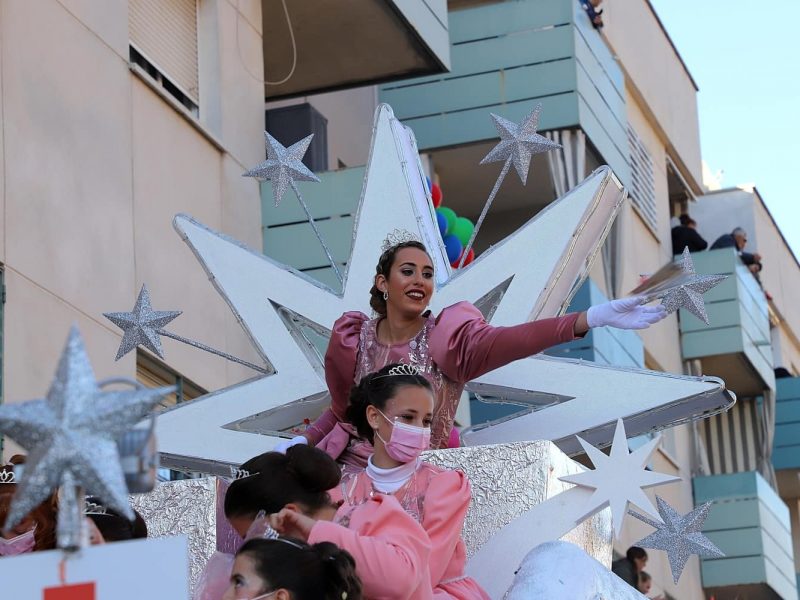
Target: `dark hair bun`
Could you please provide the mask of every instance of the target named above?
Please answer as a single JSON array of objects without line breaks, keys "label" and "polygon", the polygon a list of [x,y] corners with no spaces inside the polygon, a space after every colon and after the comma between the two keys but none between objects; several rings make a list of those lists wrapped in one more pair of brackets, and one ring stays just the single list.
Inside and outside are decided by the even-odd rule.
[{"label": "dark hair bun", "polygon": [[326,453],[319,449],[302,444],[298,444],[289,448],[286,453],[287,463],[288,468],[294,472],[299,482],[310,492],[324,492],[333,488],[339,483],[341,476],[340,468],[334,460]]}]

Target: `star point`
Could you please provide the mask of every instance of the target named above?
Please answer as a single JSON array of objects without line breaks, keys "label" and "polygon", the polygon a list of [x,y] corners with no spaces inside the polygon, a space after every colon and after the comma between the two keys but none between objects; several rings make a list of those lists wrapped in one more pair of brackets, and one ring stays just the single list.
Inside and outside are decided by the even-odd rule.
[{"label": "star point", "polygon": [[533,155],[546,152],[562,146],[537,133],[541,104],[538,104],[534,110],[525,117],[519,125],[500,116],[492,113],[491,117],[500,136],[500,142],[481,160],[480,164],[500,161],[511,160],[524,186],[526,182],[531,160]]},{"label": "star point", "polygon": [[0,431],[19,443],[28,453],[25,469],[6,522],[6,528],[12,527],[63,483],[66,474],[89,493],[101,497],[116,510],[133,517],[127,499],[127,491],[115,439],[135,426],[171,388],[104,392],[98,387],[82,340],[77,328],[73,327],[59,361],[55,377],[45,398],[0,406]]},{"label": "star point", "polygon": [[149,290],[144,283],[136,300],[134,308],[131,312],[121,312],[103,313],[105,317],[123,330],[123,337],[115,359],[117,361],[139,345],[143,345],[160,358],[164,358],[158,331],[180,315],[183,311],[152,311]]},{"label": "star point", "polygon": [[688,247],[685,247],[682,257],[683,280],[680,284],[666,291],[661,301],[669,314],[681,308],[685,309],[708,325],[709,321],[702,295],[726,279],[728,275],[697,275],[691,257]]},{"label": "star point", "polygon": [[629,514],[655,528],[655,532],[638,541],[636,545],[641,547],[666,551],[675,584],[677,584],[687,561],[691,555],[696,554],[701,557],[712,558],[724,557],[724,553],[702,533],[701,529],[709,513],[712,502],[707,502],[682,516],[661,497],[656,496],[658,511],[663,523],[656,522],[631,510]]},{"label": "star point", "polygon": [[278,206],[288,187],[293,187],[296,181],[309,181],[320,182],[319,178],[301,161],[304,156],[313,137],[313,133],[287,148],[265,131],[264,133],[266,142],[267,160],[246,171],[243,176],[272,181],[272,189],[275,206]]},{"label": "star point", "polygon": [[594,469],[578,474],[559,478],[563,481],[595,489],[587,503],[583,519],[610,505],[615,534],[619,538],[624,516],[629,504],[634,504],[647,513],[658,518],[656,509],[642,490],[648,488],[677,481],[681,478],[648,470],[646,467],[660,440],[658,436],[633,452],[629,451],[622,419],[618,419],[609,456],[579,437],[579,441],[594,465]]}]

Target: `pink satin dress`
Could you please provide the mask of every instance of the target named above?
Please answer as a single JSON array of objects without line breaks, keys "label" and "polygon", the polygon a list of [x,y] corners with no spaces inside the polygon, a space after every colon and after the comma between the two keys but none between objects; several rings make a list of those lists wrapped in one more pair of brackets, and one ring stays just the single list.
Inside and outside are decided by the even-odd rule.
[{"label": "pink satin dress", "polygon": [[392,363],[415,364],[431,383],[436,394],[431,439],[431,449],[446,448],[461,394],[467,382],[509,363],[538,353],[552,346],[575,339],[574,326],[579,313],[525,323],[508,327],[490,326],[476,307],[467,302],[460,302],[443,310],[436,318],[429,313],[425,324],[418,334],[406,342],[389,345],[381,343],[376,334],[380,318],[370,319],[362,312],[347,312],[335,322],[325,359],[325,376],[332,399],[331,406],[305,431],[309,440],[335,458],[352,472],[365,468],[367,459],[372,453],[371,444],[360,439],[352,426],[346,422],[345,414],[351,388],[364,376]]},{"label": "pink satin dress", "polygon": [[[407,513],[420,523],[430,539],[431,549],[428,565],[433,595],[435,599],[480,600],[490,600],[488,596],[475,580],[465,575],[466,549],[461,533],[471,498],[470,483],[461,471],[443,469],[421,461],[416,471],[406,483],[392,494]],[[345,506],[359,506],[381,493],[374,489],[372,481],[365,470],[344,477],[339,486],[330,492],[333,501],[344,500]]]}]

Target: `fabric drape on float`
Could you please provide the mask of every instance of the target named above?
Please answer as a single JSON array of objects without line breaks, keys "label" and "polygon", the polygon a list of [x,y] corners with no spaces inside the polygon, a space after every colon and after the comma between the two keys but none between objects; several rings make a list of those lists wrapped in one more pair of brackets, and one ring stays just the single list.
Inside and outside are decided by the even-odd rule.
[{"label": "fabric drape on float", "polygon": [[129,30],[130,44],[196,104],[199,104],[198,64],[198,19],[197,0],[129,0]]}]

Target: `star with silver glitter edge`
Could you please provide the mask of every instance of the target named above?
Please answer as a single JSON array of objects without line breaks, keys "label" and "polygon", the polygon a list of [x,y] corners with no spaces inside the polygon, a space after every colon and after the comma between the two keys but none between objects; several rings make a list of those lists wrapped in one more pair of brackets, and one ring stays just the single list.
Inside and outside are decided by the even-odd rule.
[{"label": "star with silver glitter edge", "polygon": [[164,358],[163,352],[159,335],[159,330],[183,313],[180,311],[152,311],[150,296],[147,286],[143,284],[132,312],[115,312],[103,313],[103,315],[123,330],[123,338],[117,353],[115,360],[119,359],[139,345],[143,345],[160,358]]},{"label": "star with silver glitter edge", "polygon": [[659,518],[655,508],[642,490],[651,487],[680,481],[680,477],[660,473],[646,469],[651,457],[660,442],[660,436],[655,437],[633,452],[629,451],[623,420],[618,418],[610,453],[607,455],[584,440],[576,436],[595,468],[575,475],[560,477],[561,481],[595,489],[584,508],[584,512],[577,522],[582,521],[607,506],[611,508],[613,523],[616,537],[619,538],[623,520],[629,503],[634,504],[655,518]]},{"label": "star with silver glitter edge", "polygon": [[272,189],[275,206],[278,206],[288,187],[298,180],[320,182],[319,178],[310,170],[305,165],[302,160],[313,137],[313,133],[287,148],[265,131],[264,134],[266,142],[267,160],[246,171],[243,176],[272,181]]},{"label": "star with silver glitter edge", "polygon": [[630,515],[655,528],[656,531],[637,542],[635,546],[666,551],[675,585],[677,584],[687,561],[692,554],[707,558],[720,558],[725,556],[723,552],[700,531],[708,515],[712,502],[707,502],[682,516],[664,500],[656,495],[659,513],[664,523],[659,523],[633,511],[629,511]]},{"label": "star with silver glitter edge", "polygon": [[542,107],[539,103],[522,121],[519,125],[490,112],[495,127],[501,138],[499,143],[481,160],[479,164],[506,161],[502,169],[476,223],[471,236],[462,253],[458,268],[462,268],[491,205],[512,164],[513,164],[524,186],[526,182],[531,160],[534,154],[544,153],[554,149],[561,148],[560,144],[552,141],[536,132]]},{"label": "star with silver glitter edge", "polygon": [[[0,406],[0,431],[21,445],[28,453],[24,471],[5,523],[6,530],[12,527],[61,485],[81,486],[86,493],[100,497],[113,509],[132,519],[134,515],[128,503],[127,490],[115,439],[132,428],[147,415],[163,396],[174,391],[174,386],[151,389],[103,392],[98,386],[78,329],[73,326],[59,361],[55,377],[45,398]],[[77,495],[69,491],[61,495],[58,521],[75,523],[79,528],[81,520],[72,518],[72,513],[83,510],[82,499],[78,506]],[[62,538],[66,536],[73,540],[79,538],[75,531],[66,531],[59,527],[59,547],[65,547]]]},{"label": "star with silver glitter edge", "polygon": [[682,254],[683,270],[686,281],[667,291],[662,298],[662,304],[670,314],[681,308],[685,308],[708,326],[709,322],[703,298],[703,294],[726,279],[728,275],[696,275],[692,259],[687,246]]}]

